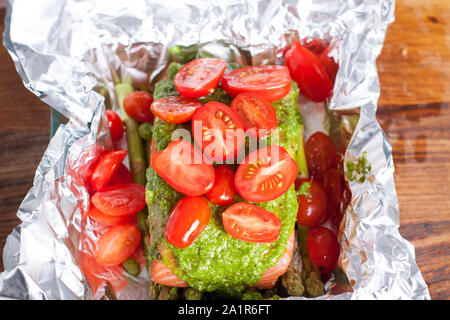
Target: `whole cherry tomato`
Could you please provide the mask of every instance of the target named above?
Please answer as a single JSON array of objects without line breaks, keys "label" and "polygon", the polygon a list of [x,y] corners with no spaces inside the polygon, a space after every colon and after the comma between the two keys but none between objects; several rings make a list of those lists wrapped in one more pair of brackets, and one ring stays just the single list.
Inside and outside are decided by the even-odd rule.
[{"label": "whole cherry tomato", "polygon": [[192,197],[186,196],[178,202],[170,214],[166,224],[165,233],[165,237],[168,242],[178,248],[185,248],[192,244],[192,243],[203,231],[207,225],[210,219],[210,210],[208,202],[204,197],[198,196]]},{"label": "whole cherry tomato", "polygon": [[306,48],[312,52],[318,55],[319,55],[324,51],[325,47],[325,45],[323,41],[319,38],[310,38],[308,39],[303,39],[301,42],[302,46]]},{"label": "whole cherry tomato", "polygon": [[212,58],[202,58],[193,60],[183,66],[177,73],[174,79],[174,83],[177,90],[182,96],[190,98],[197,98],[208,95],[214,91],[218,85],[226,68],[226,61],[222,59]]},{"label": "whole cherry tomato", "polygon": [[330,96],[333,88],[333,85],[327,72],[317,55],[301,45],[301,43],[297,42],[288,50],[285,56],[286,64],[289,69],[291,76],[297,83],[302,94],[313,101],[317,102],[321,102]]},{"label": "whole cherry tomato", "polygon": [[254,92],[260,94],[270,102],[279,100],[289,93],[291,84],[291,78],[289,74],[289,70],[284,66],[276,65],[265,65],[261,66],[249,66],[236,69],[224,75],[222,79],[222,86],[224,90],[232,96],[236,96],[240,93],[245,92]]},{"label": "whole cherry tomato", "polygon": [[96,165],[94,170],[91,176],[91,184],[94,190],[99,191],[103,189],[109,182],[119,168],[122,162],[128,153],[128,150],[119,150],[117,151],[111,151],[103,154]]},{"label": "whole cherry tomato", "polygon": [[304,182],[300,188],[300,190],[303,192],[297,197],[299,205],[297,217],[297,222],[301,225],[309,227],[313,227],[318,225],[323,222],[326,216],[327,210],[327,196],[321,185],[313,180],[309,180],[311,181]]},{"label": "whole cherry tomato", "polygon": [[337,170],[333,168],[329,168],[323,175],[322,179],[322,183],[328,199],[327,204],[327,216],[332,218],[339,214],[340,210],[340,204],[342,196],[341,178]]},{"label": "whole cherry tomato", "polygon": [[269,243],[278,239],[281,227],[281,220],[271,212],[267,211],[260,207],[247,202],[240,202],[229,206],[222,215],[222,219],[224,228],[231,236],[240,240],[257,243]]},{"label": "whole cherry tomato", "polygon": [[237,112],[241,119],[246,133],[254,137],[259,138],[263,137],[271,133],[277,126],[277,116],[274,108],[269,101],[259,94],[252,92],[244,92],[236,96],[231,103],[231,107]]},{"label": "whole cherry tomato", "polygon": [[340,252],[339,244],[337,238],[334,233],[330,230],[324,227],[315,227],[309,229],[307,233],[307,246],[309,255],[314,266],[320,273],[324,274],[332,272],[336,265]]},{"label": "whole cherry tomato", "polygon": [[234,188],[234,173],[230,166],[224,165],[218,165],[215,169],[215,180],[214,184],[212,188],[206,195],[207,199],[214,204],[224,206],[230,204],[234,199],[236,195],[236,192]]},{"label": "whole cherry tomato", "polygon": [[139,122],[153,122],[154,117],[151,109],[151,105],[153,101],[153,96],[149,93],[145,91],[133,91],[126,95],[123,102],[123,107],[128,116]]},{"label": "whole cherry tomato", "polygon": [[118,168],[114,175],[112,176],[107,185],[108,186],[121,184],[125,184],[132,183],[133,181],[133,177],[129,169],[122,163],[121,163]]},{"label": "whole cherry tomato", "polygon": [[339,67],[334,58],[330,57],[329,54],[330,50],[330,46],[327,46],[323,52],[319,55],[319,59],[322,63],[326,70],[328,75],[329,75],[331,82],[334,83],[337,72]]},{"label": "whole cherry tomato", "polygon": [[307,162],[309,173],[312,177],[316,179],[321,183],[320,179],[321,179],[323,174],[330,168],[334,167],[336,164],[336,151],[334,143],[330,137],[323,133],[319,131],[317,131],[308,138],[305,145],[305,154]]},{"label": "whole cherry tomato", "polygon": [[119,141],[123,136],[124,132],[123,124],[121,119],[119,115],[115,112],[112,110],[106,110],[107,120],[108,118],[108,124],[110,131],[111,138],[113,142]]}]

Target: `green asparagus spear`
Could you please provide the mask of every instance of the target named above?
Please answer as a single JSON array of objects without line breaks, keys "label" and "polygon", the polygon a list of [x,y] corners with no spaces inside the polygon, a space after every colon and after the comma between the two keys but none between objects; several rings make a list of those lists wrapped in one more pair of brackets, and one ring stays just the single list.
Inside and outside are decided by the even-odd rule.
[{"label": "green asparagus spear", "polygon": [[151,140],[152,138],[152,129],[153,127],[151,123],[147,122],[146,122],[139,125],[138,130],[139,136],[144,140]]},{"label": "green asparagus spear", "polygon": [[143,143],[139,135],[138,130],[138,122],[128,116],[125,111],[123,107],[123,101],[127,94],[135,90],[133,88],[130,84],[124,83],[120,83],[116,85],[116,92],[120,107],[121,108],[122,120],[126,128],[126,132],[131,171],[133,175],[134,182],[145,186],[146,182],[146,178],[145,174],[146,170],[146,166],[144,150]]},{"label": "green asparagus spear", "polygon": [[319,272],[315,269],[309,256],[307,247],[306,238],[308,228],[304,226],[298,225],[298,238],[300,250],[301,255],[303,260],[303,264],[302,277],[306,292],[306,296],[312,298],[320,296],[324,294],[324,285],[320,278]]},{"label": "green asparagus spear", "polygon": [[291,262],[285,274],[281,278],[281,282],[286,291],[289,296],[303,296],[305,289],[302,278],[302,273],[303,265],[302,260],[300,255],[300,251],[298,243],[298,237],[296,233],[294,244],[293,254]]},{"label": "green asparagus spear", "polygon": [[201,300],[202,296],[202,293],[199,291],[189,287],[184,290],[184,295],[186,300]]}]

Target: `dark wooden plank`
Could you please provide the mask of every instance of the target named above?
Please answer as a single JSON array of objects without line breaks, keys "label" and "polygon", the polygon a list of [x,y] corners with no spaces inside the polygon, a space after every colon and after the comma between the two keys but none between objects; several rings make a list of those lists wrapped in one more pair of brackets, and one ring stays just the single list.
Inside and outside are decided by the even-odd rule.
[{"label": "dark wooden plank", "polygon": [[[1,45],[0,50],[0,104],[1,108],[0,117],[0,171],[0,254],[2,254],[5,242],[7,236],[20,221],[16,216],[19,205],[32,185],[36,169],[49,141],[50,122],[49,107],[25,88],[15,69],[13,62],[5,48]],[[0,270],[3,270],[3,262],[0,258]],[[3,35],[4,28],[2,24],[0,31]],[[4,14],[4,10],[0,10],[0,16]]]}]

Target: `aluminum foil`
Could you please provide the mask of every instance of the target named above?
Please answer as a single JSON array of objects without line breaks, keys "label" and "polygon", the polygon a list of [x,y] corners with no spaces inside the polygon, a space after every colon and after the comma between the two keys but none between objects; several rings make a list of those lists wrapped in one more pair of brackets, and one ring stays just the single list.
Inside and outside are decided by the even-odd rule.
[{"label": "aluminum foil", "polygon": [[[89,201],[83,168],[94,160],[102,150],[112,148],[104,111],[106,106],[118,110],[113,84],[125,79],[131,80],[137,88],[151,88],[163,74],[168,62],[169,48],[174,45],[194,46],[200,54],[211,54],[244,64],[283,63],[282,51],[295,40],[317,37],[331,42],[331,54],[340,64],[328,113],[323,104],[314,104],[300,97],[306,135],[318,130],[330,131],[329,119],[334,120],[335,137],[344,151],[344,161],[354,161],[366,152],[371,169],[364,182],[349,181],[352,197],[339,231],[341,250],[339,265],[350,282],[342,286],[338,275],[326,284],[327,293],[318,299],[430,299],[428,289],[416,264],[413,246],[399,235],[399,211],[393,176],[394,172],[391,146],[375,118],[380,88],[375,61],[381,51],[387,26],[394,21],[394,0],[331,0],[205,1],[201,0],[181,1],[55,0],[36,1],[22,0],[8,0],[4,42],[26,87],[52,107],[71,120],[60,127],[51,141],[38,167],[33,185],[16,214],[23,222],[8,236],[3,256],[5,271],[0,274],[0,297],[16,299],[99,299],[104,295],[93,295],[79,264],[81,222]],[[146,299],[146,274],[130,282],[120,299]]]}]

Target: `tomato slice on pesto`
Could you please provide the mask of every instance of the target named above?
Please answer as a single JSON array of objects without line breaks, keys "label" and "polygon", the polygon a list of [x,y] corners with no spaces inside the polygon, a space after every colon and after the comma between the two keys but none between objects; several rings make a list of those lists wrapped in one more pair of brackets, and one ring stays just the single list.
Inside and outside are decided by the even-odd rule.
[{"label": "tomato slice on pesto", "polygon": [[237,96],[239,93],[246,92],[254,92],[261,95],[271,102],[274,101],[279,100],[289,93],[291,85],[291,78],[289,73],[289,69],[285,66],[275,65],[265,65],[263,66],[250,66],[237,69],[225,74],[222,79],[222,88],[228,93],[233,96]]},{"label": "tomato slice on pesto", "polygon": [[195,142],[202,150],[204,154],[214,161],[221,161],[235,157],[241,148],[244,142],[244,128],[241,120],[238,114],[233,109],[226,105],[219,102],[212,101],[204,105],[196,110],[192,118],[192,130]]},{"label": "tomato slice on pesto", "polygon": [[151,165],[157,174],[173,188],[177,191],[186,195],[193,196],[198,196],[207,193],[213,186],[215,178],[215,173],[212,165],[193,144],[181,139],[173,141],[163,150],[153,155],[151,159]]},{"label": "tomato slice on pesto", "polygon": [[224,164],[218,165],[215,169],[215,180],[213,188],[206,194],[207,199],[211,202],[217,205],[223,206],[231,204],[236,196],[236,192],[234,186],[234,173],[230,166]]},{"label": "tomato slice on pesto", "polygon": [[167,96],[169,97],[164,97],[153,102],[151,106],[151,109],[155,115],[164,121],[168,123],[173,123],[175,124],[187,122],[191,119],[193,114],[197,108],[202,105],[196,100],[180,96]]},{"label": "tomato slice on pesto", "polygon": [[269,243],[277,240],[280,233],[281,225],[281,220],[272,213],[252,204],[243,202],[239,202],[226,209],[222,216],[223,225],[225,230],[232,236],[240,240],[258,243]]},{"label": "tomato slice on pesto", "polygon": [[235,97],[232,102],[231,106],[239,115],[243,123],[246,134],[258,138],[264,137],[272,132],[277,126],[277,120],[276,111],[266,98],[257,93],[251,92],[244,92]]},{"label": "tomato slice on pesto", "polygon": [[276,145],[272,145],[255,151],[249,154],[239,166],[235,175],[235,187],[239,195],[246,200],[252,202],[263,202],[273,200],[285,193],[291,186],[294,182],[298,172],[298,168],[295,161],[283,147]]},{"label": "tomato slice on pesto", "polygon": [[196,59],[184,65],[177,73],[174,79],[174,83],[177,90],[182,96],[190,98],[198,98],[212,93],[219,83],[221,78],[225,71],[226,67],[226,61],[222,59],[212,58],[205,58],[201,59]]}]

